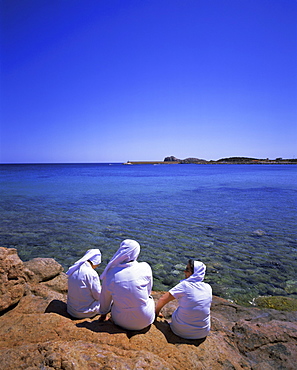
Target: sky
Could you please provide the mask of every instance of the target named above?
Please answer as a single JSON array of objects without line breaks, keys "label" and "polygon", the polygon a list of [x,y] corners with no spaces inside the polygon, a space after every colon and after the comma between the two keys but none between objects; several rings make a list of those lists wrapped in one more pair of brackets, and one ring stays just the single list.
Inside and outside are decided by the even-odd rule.
[{"label": "sky", "polygon": [[160,161],[171,155],[181,159],[192,157],[211,160],[235,156],[262,158],[297,158],[297,0],[21,0],[0,0],[0,163],[81,163],[143,161]]}]

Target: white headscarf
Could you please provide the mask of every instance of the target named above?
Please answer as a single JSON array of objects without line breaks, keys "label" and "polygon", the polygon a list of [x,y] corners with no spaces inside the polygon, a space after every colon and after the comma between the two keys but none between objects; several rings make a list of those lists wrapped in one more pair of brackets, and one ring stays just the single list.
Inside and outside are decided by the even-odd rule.
[{"label": "white headscarf", "polygon": [[140,252],[140,246],[138,242],[134,240],[129,239],[125,239],[120,245],[120,247],[118,250],[111,259],[110,261],[103,272],[100,277],[103,280],[106,276],[108,270],[122,263],[123,263],[136,260]]},{"label": "white headscarf", "polygon": [[66,273],[69,276],[81,266],[84,262],[88,261],[88,260],[92,262],[93,265],[99,265],[101,262],[101,253],[99,249],[89,249],[85,254],[85,255],[71,266]]},{"label": "white headscarf", "polygon": [[206,266],[201,262],[199,261],[194,261],[194,272],[189,278],[185,279],[186,281],[191,282],[198,282],[203,281],[205,274],[206,270]]}]

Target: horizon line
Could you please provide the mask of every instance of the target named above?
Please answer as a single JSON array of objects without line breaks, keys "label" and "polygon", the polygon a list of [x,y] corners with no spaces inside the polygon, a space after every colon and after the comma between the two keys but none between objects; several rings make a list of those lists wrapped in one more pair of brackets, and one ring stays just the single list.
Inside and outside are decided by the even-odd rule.
[{"label": "horizon line", "polygon": [[[104,161],[100,162],[98,161],[84,162],[86,161],[78,162],[24,162],[0,162],[0,165],[39,165],[43,164],[45,165],[62,164],[60,165],[67,164],[122,164],[132,162],[165,162],[165,160],[133,160],[131,161],[129,160],[125,162],[121,161],[111,162],[113,161]],[[203,161],[210,162],[214,162],[225,159],[238,158],[244,158],[252,160],[265,160],[269,161],[282,160],[282,161],[289,160],[295,160],[295,156],[291,158],[277,157],[273,159],[267,158],[269,157],[263,158],[252,157],[238,156],[233,156],[229,157],[224,157],[214,160],[215,159],[206,160],[201,158],[189,157],[182,159],[178,159],[177,157],[177,161],[180,161],[188,159],[197,159]]]}]

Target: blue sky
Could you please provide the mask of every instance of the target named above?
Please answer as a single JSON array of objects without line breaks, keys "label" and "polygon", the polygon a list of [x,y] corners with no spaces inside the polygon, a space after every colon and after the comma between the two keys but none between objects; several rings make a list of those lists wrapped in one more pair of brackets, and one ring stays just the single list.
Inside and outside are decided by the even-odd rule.
[{"label": "blue sky", "polygon": [[0,163],[106,162],[125,162],[129,160],[162,160],[167,156],[173,155],[179,158],[196,157],[206,159],[216,159],[233,156],[245,156],[263,158],[295,158],[297,153],[297,0],[95,0],[0,0],[1,34],[1,60]]}]

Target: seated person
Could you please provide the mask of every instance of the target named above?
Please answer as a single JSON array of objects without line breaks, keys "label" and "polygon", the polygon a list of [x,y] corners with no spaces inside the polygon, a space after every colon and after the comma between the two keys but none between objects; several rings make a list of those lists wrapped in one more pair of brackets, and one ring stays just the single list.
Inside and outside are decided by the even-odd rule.
[{"label": "seated person", "polygon": [[170,324],[171,330],[177,335],[186,339],[200,339],[206,337],[210,330],[210,310],[212,299],[212,291],[211,286],[203,281],[205,275],[206,267],[201,261],[194,261],[190,259],[185,270],[185,279],[183,280],[168,292],[161,296],[156,305],[156,316],[158,316],[160,311],[164,305],[177,298],[179,305],[172,315],[172,320]]},{"label": "seated person", "polygon": [[145,262],[137,263],[137,258],[140,252],[140,245],[134,240],[127,239],[122,242],[118,250],[109,262],[101,276],[102,284],[102,290],[100,300],[100,312],[102,315],[99,320],[104,321],[108,312],[111,311],[112,319],[115,324],[129,330],[141,330],[149,326],[155,320],[155,307],[153,298],[150,296],[153,280],[151,267]]},{"label": "seated person", "polygon": [[98,274],[94,269],[98,267],[101,262],[101,253],[99,249],[89,249],[83,257],[70,267],[66,273],[68,278],[67,313],[76,318],[86,318],[93,317],[99,313],[100,303],[99,301],[101,292],[101,286]]}]

